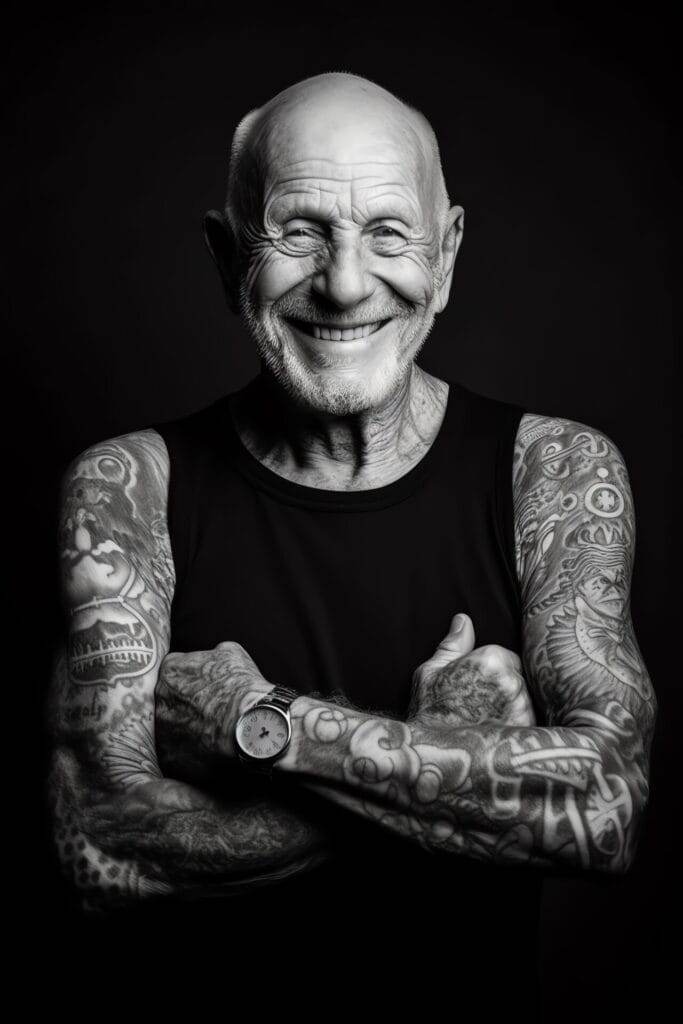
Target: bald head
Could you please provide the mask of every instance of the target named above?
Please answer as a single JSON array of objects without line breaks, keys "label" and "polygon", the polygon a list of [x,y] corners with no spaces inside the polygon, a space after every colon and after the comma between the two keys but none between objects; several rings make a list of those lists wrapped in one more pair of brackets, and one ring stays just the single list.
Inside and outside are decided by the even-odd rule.
[{"label": "bald head", "polygon": [[424,115],[375,83],[351,73],[331,72],[302,80],[279,93],[262,106],[252,110],[239,122],[232,141],[225,213],[236,235],[263,200],[263,191],[273,164],[293,164],[302,156],[342,164],[371,158],[381,140],[388,140],[402,156],[437,224],[442,224],[450,206],[435,133]]}]

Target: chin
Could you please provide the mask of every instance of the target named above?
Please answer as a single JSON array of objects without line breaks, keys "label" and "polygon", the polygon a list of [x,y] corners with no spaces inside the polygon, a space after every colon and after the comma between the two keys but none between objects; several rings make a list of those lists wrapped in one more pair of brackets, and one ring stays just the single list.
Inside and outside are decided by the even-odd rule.
[{"label": "chin", "polygon": [[347,416],[360,413],[380,406],[396,392],[409,371],[410,359],[406,362],[393,357],[386,360],[372,371],[347,368],[312,369],[289,349],[285,349],[274,358],[271,349],[260,353],[274,375],[292,397],[300,405],[314,411],[336,416]]},{"label": "chin", "polygon": [[429,333],[434,321],[434,315],[416,325],[413,338],[399,351],[388,351],[382,361],[372,366],[334,365],[312,367],[294,347],[276,333],[272,324],[252,314],[247,318],[247,325],[256,345],[259,355],[279,384],[298,405],[311,411],[336,416],[349,416],[380,407],[395,394],[410,372],[412,364]]}]

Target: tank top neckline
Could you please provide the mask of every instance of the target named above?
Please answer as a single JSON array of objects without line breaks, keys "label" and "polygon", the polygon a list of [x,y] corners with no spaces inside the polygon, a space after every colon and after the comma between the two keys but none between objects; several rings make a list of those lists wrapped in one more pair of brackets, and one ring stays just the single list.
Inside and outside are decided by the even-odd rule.
[{"label": "tank top neckline", "polygon": [[244,444],[231,416],[226,396],[217,403],[222,409],[229,454],[232,464],[256,487],[285,504],[329,511],[364,511],[384,508],[401,502],[414,493],[440,463],[446,450],[452,455],[452,448],[447,441],[452,438],[463,415],[465,389],[452,381],[447,381],[449,388],[445,410],[439,430],[427,451],[409,471],[393,481],[375,488],[347,491],[319,488],[289,480],[263,464]]}]

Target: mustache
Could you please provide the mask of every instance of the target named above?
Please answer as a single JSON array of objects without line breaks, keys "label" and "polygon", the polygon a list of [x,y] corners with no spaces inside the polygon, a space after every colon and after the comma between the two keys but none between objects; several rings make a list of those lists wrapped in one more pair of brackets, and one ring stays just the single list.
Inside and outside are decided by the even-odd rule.
[{"label": "mustache", "polygon": [[374,323],[390,319],[408,319],[416,312],[413,303],[394,301],[370,308],[360,306],[350,311],[341,311],[332,304],[314,303],[301,298],[285,297],[271,306],[271,315],[313,323],[324,323],[330,319],[336,324]]}]

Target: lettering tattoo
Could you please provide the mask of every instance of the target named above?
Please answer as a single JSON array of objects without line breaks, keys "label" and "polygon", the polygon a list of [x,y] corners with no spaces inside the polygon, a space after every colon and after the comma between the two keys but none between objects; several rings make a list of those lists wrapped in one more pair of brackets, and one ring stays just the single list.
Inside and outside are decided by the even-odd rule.
[{"label": "lettering tattoo", "polygon": [[[160,435],[150,430],[111,440],[85,451],[64,474],[60,540],[62,587],[67,624],[66,637],[56,660],[47,712],[55,746],[49,784],[55,836],[61,864],[90,907],[173,892],[215,890],[224,894],[244,885],[270,882],[316,865],[324,856],[322,831],[305,814],[290,808],[284,799],[252,793],[251,799],[217,797],[185,782],[162,776],[155,743],[155,689],[162,676],[170,641],[170,609],[174,585],[174,571],[165,514],[169,467],[166,450]],[[205,652],[178,665],[176,655],[168,656],[169,673],[184,673],[185,690],[209,721],[215,718],[217,685],[206,689],[206,678],[216,684],[228,667],[224,652]],[[182,760],[182,711],[172,733],[177,742],[176,767]]]},{"label": "lettering tattoo", "polygon": [[648,794],[648,762],[657,701],[635,639],[628,606],[635,533],[632,499],[623,458],[609,438],[572,421],[525,415],[520,425],[515,453],[514,482],[517,566],[524,606],[523,657],[528,683],[547,719],[543,727],[493,723],[504,711],[499,695],[478,676],[462,672],[466,659],[439,673],[413,704],[406,723],[305,698],[295,701],[295,740],[281,767],[303,774],[306,784],[328,798],[432,850],[453,851],[482,859],[622,872],[632,863]]}]

